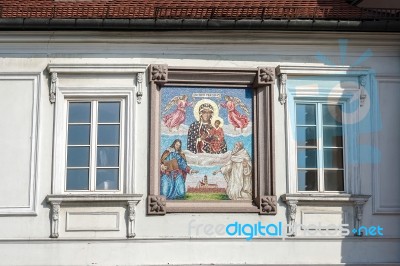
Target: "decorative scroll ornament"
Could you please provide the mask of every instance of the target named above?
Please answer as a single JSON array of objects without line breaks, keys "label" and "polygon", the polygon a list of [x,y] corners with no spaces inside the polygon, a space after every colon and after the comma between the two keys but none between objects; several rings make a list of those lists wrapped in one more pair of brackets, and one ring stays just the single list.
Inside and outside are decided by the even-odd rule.
[{"label": "decorative scroll ornament", "polygon": [[148,198],[148,214],[160,215],[164,215],[166,212],[166,200],[164,196],[150,195]]},{"label": "decorative scroll ornament", "polygon": [[150,72],[151,76],[151,80],[157,83],[163,83],[167,82],[168,78],[168,69],[167,65],[152,65],[151,68]]},{"label": "decorative scroll ornament", "polygon": [[51,104],[55,103],[56,99],[56,92],[58,79],[57,74],[56,72],[52,72],[51,75],[51,84],[49,94],[49,100]]},{"label": "decorative scroll ornament", "polygon": [[51,202],[51,233],[50,237],[53,238],[58,238],[59,236],[59,215],[61,202]]},{"label": "decorative scroll ornament", "polygon": [[367,82],[367,76],[365,75],[361,75],[363,76],[359,76],[359,80],[360,94],[360,106],[363,106],[365,102],[365,100],[367,96],[365,92],[366,80]]},{"label": "decorative scroll ornament", "polygon": [[287,98],[286,90],[287,74],[281,74],[280,77],[279,95],[279,101],[283,106],[286,102]]},{"label": "decorative scroll ornament", "polygon": [[261,207],[260,214],[276,214],[277,212],[277,201],[276,196],[265,196],[261,198]]},{"label": "decorative scroll ornament", "polygon": [[140,104],[142,100],[143,94],[142,83],[143,85],[143,73],[141,72],[137,74],[137,94],[136,92],[137,98],[137,103]]}]

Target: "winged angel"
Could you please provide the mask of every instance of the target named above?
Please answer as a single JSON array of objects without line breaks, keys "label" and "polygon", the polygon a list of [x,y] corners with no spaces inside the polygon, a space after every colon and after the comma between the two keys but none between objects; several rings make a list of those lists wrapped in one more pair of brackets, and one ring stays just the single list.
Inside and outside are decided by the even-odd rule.
[{"label": "winged angel", "polygon": [[176,108],[172,113],[168,114],[163,117],[163,121],[165,125],[170,131],[174,128],[176,127],[177,130],[179,130],[180,125],[185,121],[186,117],[186,108],[193,105],[192,104],[188,102],[188,96],[186,95],[179,95],[181,96],[176,96],[169,101],[165,108],[163,112],[164,113],[168,112],[173,106],[176,106]]},{"label": "winged angel", "polygon": [[[234,130],[239,129],[243,132],[243,129],[247,127],[249,123],[249,115],[250,115],[249,111],[247,107],[239,98],[230,96],[225,96],[225,101],[227,102],[219,104],[223,107],[227,109],[228,113],[228,120],[231,125],[233,125],[234,129]],[[238,106],[247,114],[245,115],[240,113],[236,110],[236,106]]]}]

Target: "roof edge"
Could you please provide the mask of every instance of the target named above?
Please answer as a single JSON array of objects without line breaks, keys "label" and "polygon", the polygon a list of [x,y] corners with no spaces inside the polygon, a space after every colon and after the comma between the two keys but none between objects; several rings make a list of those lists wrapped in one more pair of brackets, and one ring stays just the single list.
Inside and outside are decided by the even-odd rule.
[{"label": "roof edge", "polygon": [[153,30],[157,31],[168,30],[287,30],[294,31],[298,30],[317,31],[334,31],[357,32],[400,32],[400,21],[357,21],[335,20],[292,20],[288,19],[280,20],[237,20],[183,19],[84,19],[47,19],[25,18],[0,18],[0,30],[25,30],[36,31],[51,30],[76,30],[121,31]]}]

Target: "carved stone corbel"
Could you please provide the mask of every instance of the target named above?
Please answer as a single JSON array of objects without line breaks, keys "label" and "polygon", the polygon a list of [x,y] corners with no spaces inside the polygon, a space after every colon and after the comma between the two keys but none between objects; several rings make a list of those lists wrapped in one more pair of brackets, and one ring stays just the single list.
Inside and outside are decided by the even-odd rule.
[{"label": "carved stone corbel", "polygon": [[150,68],[150,80],[155,83],[159,84],[163,84],[167,82],[168,80],[168,65],[151,65]]},{"label": "carved stone corbel", "polygon": [[58,238],[59,236],[59,216],[61,201],[53,201],[49,204],[51,204],[51,233],[50,237],[53,238]]},{"label": "carved stone corbel", "polygon": [[136,92],[137,98],[137,103],[140,104],[142,100],[143,94],[142,83],[143,85],[143,77],[144,73],[140,72],[141,73],[137,73],[137,94]]},{"label": "carved stone corbel", "polygon": [[362,236],[362,234],[359,234],[359,229],[362,223],[363,213],[363,208],[366,202],[367,201],[355,201],[354,204],[354,222],[355,228],[357,231],[355,234],[355,236]]},{"label": "carved stone corbel", "polygon": [[136,236],[135,231],[135,208],[138,202],[134,201],[129,201],[127,202],[128,212],[128,230],[127,237],[129,238],[133,238]]},{"label": "carved stone corbel", "polygon": [[51,104],[55,103],[56,99],[56,91],[58,83],[58,77],[56,72],[52,72],[51,75],[51,82],[49,94],[49,100]]},{"label": "carved stone corbel", "polygon": [[367,79],[367,76],[365,75],[361,75],[363,76],[359,76],[359,80],[360,94],[360,106],[363,106],[366,98],[367,96],[365,92],[365,88]]},{"label": "carved stone corbel", "polygon": [[275,215],[277,212],[277,200],[276,196],[262,196],[260,200],[260,214],[262,214]]},{"label": "carved stone corbel", "polygon": [[289,224],[288,231],[288,236],[295,236],[296,234],[296,225],[295,221],[296,219],[297,207],[298,201],[296,200],[287,200],[286,202],[288,209],[287,207],[287,212],[288,226]]},{"label": "carved stone corbel", "polygon": [[279,79],[279,102],[283,105],[285,104],[287,99],[287,95],[286,90],[287,92],[286,86],[287,78],[287,74],[280,74]]},{"label": "carved stone corbel", "polygon": [[148,214],[153,215],[165,215],[166,213],[166,199],[164,196],[154,195],[149,195],[148,197],[147,206],[148,210]]}]

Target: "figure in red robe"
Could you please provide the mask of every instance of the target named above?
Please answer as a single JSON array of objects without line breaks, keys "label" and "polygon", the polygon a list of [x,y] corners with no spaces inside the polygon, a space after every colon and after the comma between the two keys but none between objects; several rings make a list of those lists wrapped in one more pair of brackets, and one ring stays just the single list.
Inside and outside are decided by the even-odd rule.
[{"label": "figure in red robe", "polygon": [[235,131],[238,127],[243,133],[243,129],[247,127],[249,123],[249,119],[247,115],[241,114],[236,110],[236,106],[238,105],[245,111],[248,116],[249,112],[246,106],[242,103],[240,99],[236,97],[226,96],[225,97],[225,101],[227,102],[219,104],[223,107],[227,109],[228,113],[228,121],[234,128]]}]

